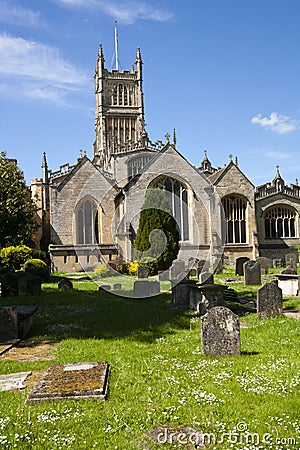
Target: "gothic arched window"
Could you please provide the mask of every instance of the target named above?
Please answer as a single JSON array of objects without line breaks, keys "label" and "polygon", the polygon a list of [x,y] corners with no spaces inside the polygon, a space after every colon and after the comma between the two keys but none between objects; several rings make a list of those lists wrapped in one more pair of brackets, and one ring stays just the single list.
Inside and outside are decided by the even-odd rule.
[{"label": "gothic arched window", "polygon": [[189,241],[189,224],[188,201],[188,193],[187,188],[184,184],[177,180],[170,177],[161,177],[153,181],[149,187],[154,188],[158,187],[166,190],[168,194],[168,197],[172,214],[176,221],[181,241]]},{"label": "gothic arched window", "polygon": [[127,87],[122,84],[117,84],[119,85],[115,86],[113,91],[112,98],[112,104],[115,105],[122,106],[126,106],[131,104],[130,94],[128,91]]},{"label": "gothic arched window", "polygon": [[82,201],[76,211],[76,220],[77,242],[79,244],[92,244],[99,243],[99,217],[97,205],[91,200]]},{"label": "gothic arched window", "polygon": [[247,243],[247,221],[246,217],[247,207],[247,200],[239,196],[234,195],[232,196],[228,196],[222,199],[222,204],[224,209],[226,225],[226,244],[232,244]]},{"label": "gothic arched window", "polygon": [[272,207],[267,210],[264,214],[265,236],[267,238],[273,239],[280,238],[291,238],[296,237],[296,229],[295,225],[296,221],[296,213],[294,209],[290,207],[281,205],[280,206]]}]

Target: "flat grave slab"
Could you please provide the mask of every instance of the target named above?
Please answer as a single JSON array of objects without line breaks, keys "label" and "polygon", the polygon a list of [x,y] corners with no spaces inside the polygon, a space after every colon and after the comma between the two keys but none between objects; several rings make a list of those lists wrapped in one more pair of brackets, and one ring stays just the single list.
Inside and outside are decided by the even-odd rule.
[{"label": "flat grave slab", "polygon": [[26,379],[33,372],[17,372],[19,373],[14,373],[10,374],[0,375],[0,392],[13,390],[24,389],[26,386],[22,384]]},{"label": "flat grave slab", "polygon": [[20,339],[15,339],[11,340],[5,341],[0,341],[0,356],[9,350],[16,345],[22,340]]},{"label": "flat grave slab", "polygon": [[81,362],[72,364],[53,364],[42,377],[28,396],[26,400],[26,404],[38,403],[44,401],[69,400],[67,399],[75,400],[96,398],[102,401],[106,399],[108,386],[109,366],[108,362]]}]

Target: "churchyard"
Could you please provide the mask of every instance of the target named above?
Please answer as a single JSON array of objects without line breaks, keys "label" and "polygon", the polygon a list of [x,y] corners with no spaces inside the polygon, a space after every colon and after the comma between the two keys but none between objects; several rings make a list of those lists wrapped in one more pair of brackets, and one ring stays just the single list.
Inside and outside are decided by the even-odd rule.
[{"label": "churchyard", "polygon": [[[215,283],[229,286],[237,292],[240,302],[227,300],[226,305],[238,316],[240,339],[240,353],[226,356],[204,356],[201,339],[201,320],[196,311],[173,307],[169,282],[161,281],[161,294],[148,298],[123,297],[115,294],[131,289],[135,278],[131,277],[113,277],[100,280],[105,285],[121,284],[114,293],[104,289],[98,290],[98,284],[84,276],[72,277],[73,290],[57,289],[63,274],[52,275],[49,283],[44,283],[40,296],[23,295],[1,299],[1,306],[37,306],[29,333],[25,338],[0,355],[0,375],[31,372],[23,382],[24,389],[6,390],[0,391],[0,449],[84,449],[113,450],[187,448],[254,450],[262,449],[295,450],[300,447],[299,392],[299,315],[293,312],[300,309],[299,297],[283,296],[283,313],[273,318],[264,318],[264,303],[275,287],[268,285],[260,295],[260,316],[256,309],[258,289],[265,283],[269,284],[271,275],[280,274],[281,268],[270,268],[267,275],[261,275],[262,285],[245,285],[243,276],[235,274],[234,268],[225,267],[223,273],[215,276]],[[82,384],[89,382],[77,363],[85,363],[86,368],[97,362],[107,362],[109,366],[107,400],[97,398],[26,402],[28,396],[48,369],[55,364],[59,374],[62,366],[77,375],[83,373]],[[211,328],[210,321],[205,327],[205,336],[209,335]],[[0,346],[0,352],[6,348]]]}]

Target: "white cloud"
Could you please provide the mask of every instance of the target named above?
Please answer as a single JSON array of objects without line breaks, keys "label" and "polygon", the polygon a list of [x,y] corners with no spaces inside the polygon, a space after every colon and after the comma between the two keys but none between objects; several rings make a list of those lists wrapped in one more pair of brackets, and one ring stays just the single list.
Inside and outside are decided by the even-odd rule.
[{"label": "white cloud", "polygon": [[14,24],[19,25],[32,26],[34,27],[40,25],[41,21],[39,13],[28,9],[23,8],[17,5],[13,6],[14,5],[8,3],[8,1],[4,0],[0,0],[0,21],[6,23]]},{"label": "white cloud", "polygon": [[173,14],[169,12],[154,8],[151,6],[143,2],[133,1],[125,1],[91,0],[56,0],[61,6],[91,8],[101,11],[117,20],[126,24],[131,24],[140,19],[155,21],[159,21],[161,22],[170,20],[173,16]]},{"label": "white cloud", "polygon": [[276,133],[281,134],[285,134],[295,130],[300,129],[300,121],[292,118],[286,115],[282,115],[275,112],[272,112],[269,117],[264,117],[260,114],[256,115],[251,119],[251,123],[259,125]]},{"label": "white cloud", "polygon": [[287,159],[291,157],[291,155],[287,153],[283,152],[273,151],[268,151],[263,155],[265,156],[277,159]]},{"label": "white cloud", "polygon": [[[87,84],[88,79],[71,64],[63,59],[60,55],[58,49],[33,41],[25,40],[21,38],[9,36],[3,33],[0,37],[0,81],[2,85],[1,93],[7,95],[20,95],[33,97],[36,99],[41,99],[58,102],[67,94],[80,89]],[[15,85],[15,79],[18,79],[18,92],[16,92]]]}]

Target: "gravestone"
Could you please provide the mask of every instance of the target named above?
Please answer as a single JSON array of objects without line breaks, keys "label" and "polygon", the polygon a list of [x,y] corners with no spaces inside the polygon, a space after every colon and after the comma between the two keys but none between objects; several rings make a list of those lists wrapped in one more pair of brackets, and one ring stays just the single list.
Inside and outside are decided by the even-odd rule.
[{"label": "gravestone", "polygon": [[148,266],[144,265],[142,265],[138,266],[138,268],[137,275],[139,279],[144,279],[148,278],[149,274],[149,270]]},{"label": "gravestone", "polygon": [[21,294],[31,294],[31,287],[32,277],[29,273],[24,271],[20,271],[15,274],[17,280],[18,286],[18,293]]},{"label": "gravestone", "polygon": [[137,280],[134,282],[134,286],[133,295],[135,298],[143,298],[150,297],[152,296],[160,293],[160,283],[157,281],[151,281],[144,279],[146,280]]},{"label": "gravestone", "polygon": [[159,282],[160,281],[169,281],[169,270],[162,270],[158,271]]},{"label": "gravestone", "polygon": [[179,283],[173,285],[172,288],[172,303],[176,308],[183,309],[190,309],[190,295],[191,287],[196,286],[197,281],[185,278],[178,282]]},{"label": "gravestone", "polygon": [[26,379],[28,376],[32,374],[32,372],[17,372],[19,373],[14,373],[10,374],[0,375],[0,392],[7,391],[23,389],[26,387],[23,383]]},{"label": "gravestone", "polygon": [[292,265],[296,267],[299,261],[298,253],[295,249],[295,252],[290,252],[285,255],[285,257],[286,265],[291,264],[290,261],[291,259],[292,261]]},{"label": "gravestone", "polygon": [[98,291],[109,291],[111,290],[111,286],[108,284],[103,284],[98,287]]},{"label": "gravestone", "polygon": [[62,278],[58,283],[58,288],[61,290],[71,290],[73,289],[73,285],[72,281],[66,278]]},{"label": "gravestone", "polygon": [[258,289],[257,296],[257,313],[259,318],[270,318],[280,316],[282,313],[282,289],[277,286],[275,282],[268,282]]},{"label": "gravestone", "polygon": [[245,262],[243,266],[244,270],[244,277],[245,285],[257,285],[261,284],[261,274],[260,265],[259,263],[255,261],[250,260],[246,262]]},{"label": "gravestone", "polygon": [[18,321],[18,314],[16,310],[12,307],[1,307],[0,310],[0,341],[12,340],[18,338],[18,332],[19,328]]},{"label": "gravestone", "polygon": [[221,306],[216,306],[216,307],[209,309],[205,315],[201,317],[202,351],[204,355],[219,356],[227,356],[240,355],[240,329],[239,318],[228,308]]},{"label": "gravestone", "polygon": [[214,275],[211,273],[207,271],[206,271],[199,273],[199,282],[201,285],[204,284],[214,284]]},{"label": "gravestone", "polygon": [[241,276],[245,275],[244,274],[244,263],[250,260],[249,259],[248,257],[238,257],[236,260],[235,274]]},{"label": "gravestone", "polygon": [[293,275],[297,275],[297,270],[294,269],[288,266],[288,267],[281,271],[280,273],[283,274]]},{"label": "gravestone", "polygon": [[263,274],[267,274],[269,269],[273,268],[273,262],[271,259],[264,257],[257,257],[256,260],[260,265],[261,269],[261,273]]},{"label": "gravestone", "polygon": [[184,278],[186,274],[185,271],[185,262],[181,260],[174,260],[170,269],[170,276],[171,280],[175,280],[177,279]]},{"label": "gravestone", "polygon": [[33,295],[41,295],[42,291],[42,282],[41,278],[37,276],[31,275],[30,288],[30,294]]},{"label": "gravestone", "polygon": [[66,400],[68,399],[75,400],[95,398],[101,400],[106,400],[108,386],[109,366],[107,362],[78,362],[73,364],[53,364],[42,377],[28,396],[26,400],[26,404],[32,404],[44,401]]}]

